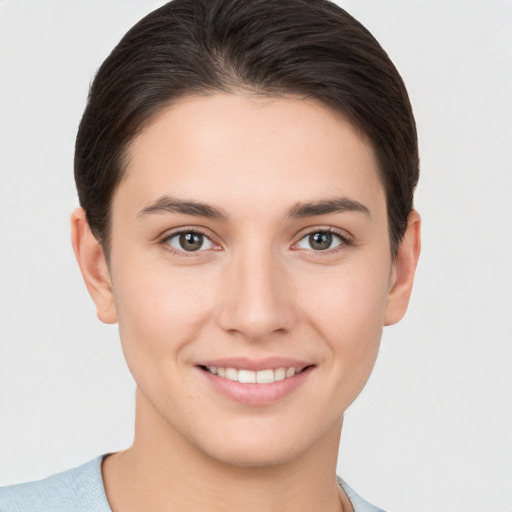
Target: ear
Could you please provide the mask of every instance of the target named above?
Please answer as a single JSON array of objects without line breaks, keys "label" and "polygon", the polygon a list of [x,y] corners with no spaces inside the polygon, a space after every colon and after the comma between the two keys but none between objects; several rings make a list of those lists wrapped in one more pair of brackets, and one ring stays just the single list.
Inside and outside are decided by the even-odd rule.
[{"label": "ear", "polygon": [[406,231],[400,244],[394,265],[390,291],[386,308],[384,320],[384,325],[392,325],[400,321],[404,315],[407,309],[412,289],[415,272],[421,248],[421,220],[417,211],[413,210],[409,215]]},{"label": "ear", "polygon": [[117,314],[115,306],[111,280],[103,249],[98,241],[94,236],[91,231],[85,215],[85,211],[81,208],[76,208],[71,215],[71,230],[72,246],[84,280],[88,290],[96,306],[97,315],[100,320],[105,323],[112,324],[117,322]]}]

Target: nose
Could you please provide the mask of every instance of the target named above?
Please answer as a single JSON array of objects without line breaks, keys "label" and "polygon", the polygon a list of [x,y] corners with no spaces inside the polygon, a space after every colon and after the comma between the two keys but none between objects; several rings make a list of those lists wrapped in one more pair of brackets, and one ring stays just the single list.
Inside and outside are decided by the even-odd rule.
[{"label": "nose", "polygon": [[290,332],[297,320],[294,304],[294,298],[292,282],[289,274],[286,270],[285,262],[280,260],[271,250],[260,250],[256,252],[247,251],[243,254],[233,255],[223,275],[222,292],[219,303],[220,309],[218,316],[219,324],[224,331],[255,341],[267,339],[273,335]]}]

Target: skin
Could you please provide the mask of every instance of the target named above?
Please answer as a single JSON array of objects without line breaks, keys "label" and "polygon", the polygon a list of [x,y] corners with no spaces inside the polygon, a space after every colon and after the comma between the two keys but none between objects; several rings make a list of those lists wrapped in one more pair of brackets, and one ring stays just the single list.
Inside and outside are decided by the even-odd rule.
[{"label": "skin", "polygon": [[[158,510],[214,511],[227,510],[351,510],[351,505],[335,483],[336,460],[344,412],[366,383],[376,359],[383,326],[399,322],[407,307],[420,247],[420,219],[414,210],[395,260],[390,253],[385,195],[371,146],[347,121],[315,101],[292,98],[263,98],[240,94],[219,93],[182,99],[161,112],[131,144],[126,173],[114,195],[112,205],[112,239],[109,265],[88,227],[82,209],[72,214],[72,244],[101,321],[118,322],[125,357],[137,384],[135,440],[132,448],[106,458],[103,467],[105,486],[113,511]],[[311,365],[302,383],[284,397],[264,405],[243,404],[214,390],[198,363],[232,356],[256,360],[274,356],[300,359]],[[158,208],[164,197],[203,203],[219,210],[225,219]],[[293,216],[301,205],[343,198],[364,208]],[[185,252],[176,233],[183,229],[207,236],[201,250]],[[332,231],[332,247],[321,251],[311,245],[310,234]]]}]

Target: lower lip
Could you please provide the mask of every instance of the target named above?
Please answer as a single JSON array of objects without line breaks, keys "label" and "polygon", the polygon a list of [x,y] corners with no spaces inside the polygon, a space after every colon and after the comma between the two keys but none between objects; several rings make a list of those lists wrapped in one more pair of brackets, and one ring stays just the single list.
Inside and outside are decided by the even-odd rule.
[{"label": "lower lip", "polygon": [[263,384],[244,384],[234,381],[212,374],[206,370],[199,368],[201,372],[215,390],[234,401],[244,404],[254,406],[260,406],[269,405],[278,401],[289,395],[304,383],[313,369],[313,367],[308,367],[291,377],[273,383]]}]

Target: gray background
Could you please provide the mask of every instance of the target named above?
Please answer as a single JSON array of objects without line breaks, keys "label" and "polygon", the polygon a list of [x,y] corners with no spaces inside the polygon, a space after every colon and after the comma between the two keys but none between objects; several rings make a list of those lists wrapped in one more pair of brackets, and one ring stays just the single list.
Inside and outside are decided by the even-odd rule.
[{"label": "gray background", "polygon": [[[358,401],[347,411],[339,467],[345,479],[368,500],[392,511],[512,512],[512,4],[509,0],[348,0],[339,2],[376,34],[405,78],[417,117],[422,155],[422,179],[415,202],[424,219],[423,250],[409,313],[400,325],[386,329],[376,370]],[[0,483],[6,484],[40,477],[84,462],[101,453],[128,447],[133,433],[133,384],[121,354],[116,327],[100,324],[84,287],[69,244],[69,213],[77,203],[72,176],[74,138],[91,78],[105,56],[134,21],[163,2],[144,0],[0,0]]]}]

